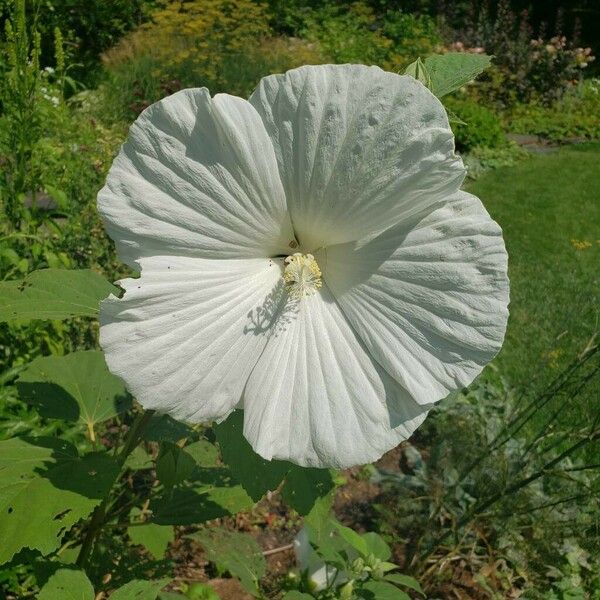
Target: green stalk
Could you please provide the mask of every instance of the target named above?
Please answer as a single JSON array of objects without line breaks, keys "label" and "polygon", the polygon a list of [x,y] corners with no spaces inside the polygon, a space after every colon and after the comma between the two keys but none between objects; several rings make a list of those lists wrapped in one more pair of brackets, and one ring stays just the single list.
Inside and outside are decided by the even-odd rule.
[{"label": "green stalk", "polygon": [[[88,560],[94,545],[96,539],[109,519],[110,515],[108,509],[112,490],[112,486],[111,488],[100,504],[94,511],[86,532],[76,563],[80,567],[84,567]],[[141,413],[137,416],[128,433],[123,447],[116,457],[119,467],[119,472],[114,483],[119,480],[125,463],[128,457],[139,444],[143,432],[155,411],[149,410]]]}]

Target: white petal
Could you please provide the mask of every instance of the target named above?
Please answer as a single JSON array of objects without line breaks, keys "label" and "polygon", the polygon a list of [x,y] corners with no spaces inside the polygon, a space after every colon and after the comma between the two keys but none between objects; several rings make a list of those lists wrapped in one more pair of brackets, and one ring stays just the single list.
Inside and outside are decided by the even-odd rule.
[{"label": "white petal", "polygon": [[509,287],[507,273],[507,256],[500,227],[493,221],[477,198],[461,191],[444,206],[397,225],[369,241],[326,248],[326,255],[317,257],[327,283],[341,307],[373,356],[418,402],[424,404],[438,401],[451,391],[469,384],[500,349],[504,337],[508,315]]},{"label": "white petal", "polygon": [[158,410],[183,420],[198,422],[224,418],[239,402],[248,377],[266,343],[268,326],[279,296],[284,294],[282,287],[282,264],[268,259],[224,260],[172,257],[142,258],[142,276],[138,279],[127,279],[119,283],[126,290],[122,299],[110,297],[102,303],[100,315],[100,341],[110,370],[124,379],[130,390],[145,408]]},{"label": "white petal", "polygon": [[212,99],[205,88],[184,90],[166,98],[146,109],[131,127],[128,138],[111,167],[105,186],[99,193],[98,206],[110,236],[116,241],[121,258],[133,266],[140,257],[156,255],[177,255],[224,258],[262,257],[285,253],[293,236],[273,148],[258,114],[248,101],[221,93]]},{"label": "white petal", "polygon": [[359,65],[322,65],[301,67],[280,75],[265,77],[250,99],[263,119],[274,146],[293,224],[300,244],[309,251],[325,245],[356,240],[390,225],[458,191],[464,178],[462,160],[454,154],[454,140],[444,108],[428,89],[411,77],[385,72],[378,68]]},{"label": "white petal", "polygon": [[373,361],[353,331],[327,288],[323,287],[320,292],[291,305],[281,315],[280,330],[270,339],[249,380],[244,395],[244,433],[257,453],[268,459],[284,459],[305,466],[342,468],[373,461],[408,437],[424,419],[428,408],[418,404]]}]

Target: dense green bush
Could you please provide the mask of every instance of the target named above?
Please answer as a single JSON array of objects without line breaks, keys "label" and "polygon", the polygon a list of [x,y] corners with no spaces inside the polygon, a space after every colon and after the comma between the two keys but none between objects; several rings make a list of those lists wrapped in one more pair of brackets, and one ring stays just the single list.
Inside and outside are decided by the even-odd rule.
[{"label": "dense green bush", "polygon": [[506,139],[500,119],[492,110],[467,98],[461,99],[452,97],[445,100],[446,106],[456,118],[452,125],[455,136],[457,149],[462,152],[469,151],[477,147],[499,148],[506,145]]},{"label": "dense green bush", "polygon": [[600,79],[586,80],[580,85],[572,90],[561,100],[548,107],[533,103],[527,104],[519,104],[506,111],[504,118],[506,129],[514,133],[536,135],[559,142],[574,138],[585,138],[591,140],[600,140]]}]

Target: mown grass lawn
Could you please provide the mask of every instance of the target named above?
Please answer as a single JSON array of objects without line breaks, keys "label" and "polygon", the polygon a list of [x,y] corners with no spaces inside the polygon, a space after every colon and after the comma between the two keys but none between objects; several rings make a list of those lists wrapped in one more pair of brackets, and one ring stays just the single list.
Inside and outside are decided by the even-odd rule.
[{"label": "mown grass lawn", "polygon": [[[554,154],[535,156],[513,168],[504,168],[488,173],[468,187],[469,191],[479,196],[491,214],[502,225],[509,255],[509,274],[511,281],[511,297],[509,325],[505,345],[495,362],[513,385],[526,387],[547,381],[582,350],[600,326],[600,144],[589,144],[565,148]],[[597,400],[589,405],[590,415],[600,408],[600,386],[596,383],[594,390],[589,390]]]}]

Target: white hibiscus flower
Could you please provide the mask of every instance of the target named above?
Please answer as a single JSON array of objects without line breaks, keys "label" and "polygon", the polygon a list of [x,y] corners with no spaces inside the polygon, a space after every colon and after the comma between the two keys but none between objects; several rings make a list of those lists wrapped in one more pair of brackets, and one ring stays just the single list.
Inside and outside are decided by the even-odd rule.
[{"label": "white hibiscus flower", "polygon": [[221,420],[236,408],[244,408],[244,434],[261,456],[289,460],[301,465],[343,467],[372,461],[411,435],[434,403],[472,380],[499,349],[505,332],[508,298],[507,257],[500,229],[475,197],[459,190],[465,174],[443,106],[420,82],[372,66],[307,66],[263,79],[249,101],[221,93],[212,98],[206,89],[185,89],[151,106],[135,121],[99,195],[99,210],[123,260],[142,272],[140,278],[121,281],[125,296],[104,301],[101,308],[101,341],[110,370],[122,377],[142,405],[194,423]]}]

